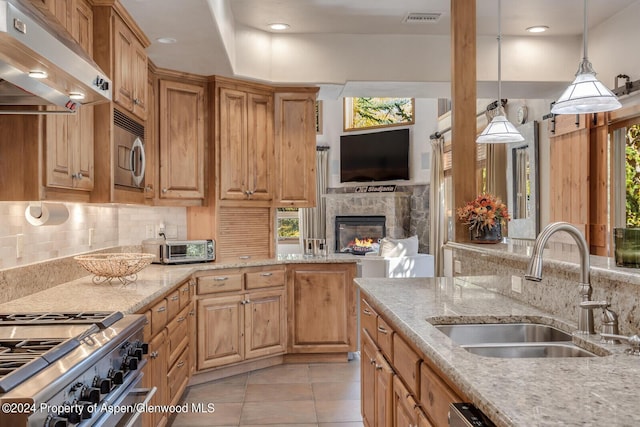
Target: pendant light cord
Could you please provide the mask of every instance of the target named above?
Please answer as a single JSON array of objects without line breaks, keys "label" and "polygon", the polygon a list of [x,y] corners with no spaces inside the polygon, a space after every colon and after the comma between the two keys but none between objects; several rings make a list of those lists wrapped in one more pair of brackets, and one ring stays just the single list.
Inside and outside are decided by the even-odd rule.
[{"label": "pendant light cord", "polygon": [[584,6],[583,11],[584,17],[583,30],[584,28],[583,35],[583,60],[587,60],[588,59],[587,52],[587,41],[588,35],[587,8],[587,0],[584,0]]},{"label": "pendant light cord", "polygon": [[498,44],[498,114],[502,114],[501,89],[501,40],[502,36],[501,29],[501,0],[498,0],[498,38],[497,36]]}]

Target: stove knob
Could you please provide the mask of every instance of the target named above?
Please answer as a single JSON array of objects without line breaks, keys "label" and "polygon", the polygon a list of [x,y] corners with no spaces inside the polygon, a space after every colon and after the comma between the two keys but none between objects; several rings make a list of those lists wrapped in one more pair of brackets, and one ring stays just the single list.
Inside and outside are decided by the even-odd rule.
[{"label": "stove knob", "polygon": [[89,407],[91,407],[95,404],[89,401],[78,401],[77,404],[81,407],[80,411],[80,415],[82,420],[90,419],[91,418],[94,411],[90,410]]},{"label": "stove knob", "polygon": [[143,348],[136,348],[131,352],[131,356],[135,357],[138,361],[142,360],[144,352],[143,354]]},{"label": "stove knob", "polygon": [[73,424],[77,424],[81,422],[81,415],[74,410],[66,414],[65,415],[68,420],[69,423]]},{"label": "stove knob", "polygon": [[124,374],[122,370],[113,370],[109,373],[109,377],[114,385],[119,385],[123,383],[124,378]]},{"label": "stove knob", "polygon": [[137,369],[138,365],[138,360],[136,357],[132,356],[126,356],[123,362],[124,368],[126,370],[128,370],[133,371]]},{"label": "stove knob", "polygon": [[148,354],[148,348],[149,350],[148,343],[142,342],[141,341],[138,345],[140,349],[141,348],[143,352],[143,354]]},{"label": "stove knob", "polygon": [[66,427],[69,425],[69,421],[65,418],[58,416],[52,416],[50,414],[45,422],[44,427]]},{"label": "stove knob", "polygon": [[96,377],[94,380],[93,386],[99,388],[101,394],[106,394],[110,392],[112,388],[112,380],[109,378],[104,378]]},{"label": "stove knob", "polygon": [[96,387],[89,387],[84,390],[82,397],[85,401],[95,404],[99,403],[100,399],[100,397],[101,389],[100,389]]}]

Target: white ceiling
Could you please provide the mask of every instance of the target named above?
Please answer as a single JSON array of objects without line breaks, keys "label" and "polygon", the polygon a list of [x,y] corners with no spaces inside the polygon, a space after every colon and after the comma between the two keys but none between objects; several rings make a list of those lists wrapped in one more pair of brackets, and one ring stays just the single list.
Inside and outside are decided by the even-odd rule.
[{"label": "white ceiling", "polygon": [[[334,36],[360,34],[399,35],[448,35],[450,27],[450,0],[120,0],[152,42],[147,50],[152,61],[160,67],[207,75],[234,75],[233,52],[229,52],[221,33],[230,28],[249,28],[255,31],[271,32],[266,25],[275,22],[287,22],[291,28],[282,36],[306,34],[330,34]],[[526,36],[526,27],[540,24],[550,27],[548,32],[536,37],[581,36],[583,23],[583,0],[503,0],[502,5],[502,35]],[[590,0],[589,5],[588,27],[595,27],[638,0]],[[477,0],[477,35],[494,35],[497,31],[497,14],[498,0]],[[410,13],[442,13],[437,23],[406,23],[402,20]],[[215,19],[212,10],[226,11],[232,21],[228,28],[219,28],[220,19]],[[163,45],[157,42],[158,37],[171,37],[178,40],[177,44]],[[374,82],[369,86],[382,85],[386,82]],[[389,82],[394,82],[394,76],[389,76]]]}]

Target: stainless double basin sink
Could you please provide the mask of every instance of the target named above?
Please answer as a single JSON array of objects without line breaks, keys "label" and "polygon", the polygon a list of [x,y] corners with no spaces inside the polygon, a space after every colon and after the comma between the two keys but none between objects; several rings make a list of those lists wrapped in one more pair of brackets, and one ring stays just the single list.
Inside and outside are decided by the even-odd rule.
[{"label": "stainless double basin sink", "polygon": [[595,357],[595,354],[580,347],[572,342],[572,335],[548,325],[533,323],[505,323],[495,324],[470,323],[466,324],[434,324],[434,327],[446,335],[454,342],[462,347],[468,352],[482,356],[504,358],[538,358],[561,357]]}]

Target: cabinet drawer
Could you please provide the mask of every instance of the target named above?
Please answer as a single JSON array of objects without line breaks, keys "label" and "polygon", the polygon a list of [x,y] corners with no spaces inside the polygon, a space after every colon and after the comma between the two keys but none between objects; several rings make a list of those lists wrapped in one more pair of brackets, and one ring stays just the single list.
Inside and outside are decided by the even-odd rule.
[{"label": "cabinet drawer", "polygon": [[421,360],[418,354],[414,351],[409,346],[399,334],[393,334],[393,363],[399,375],[407,385],[410,393],[416,396],[419,391],[419,383],[420,377],[419,373]]},{"label": "cabinet drawer", "polygon": [[144,341],[148,342],[149,341],[153,338],[153,335],[151,329],[151,310],[148,310],[143,313],[145,317],[145,320],[143,329],[143,333]]},{"label": "cabinet drawer", "polygon": [[177,315],[180,310],[180,291],[176,290],[167,296],[167,317],[169,322],[172,319]]},{"label": "cabinet drawer", "polygon": [[186,347],[181,353],[174,365],[169,370],[167,375],[169,396],[170,404],[173,405],[177,404],[186,388],[189,377],[189,347]]},{"label": "cabinet drawer", "polygon": [[267,270],[252,272],[247,272],[245,275],[245,286],[247,290],[253,289],[271,287],[277,287],[284,286],[284,270],[280,269],[275,270]]},{"label": "cabinet drawer", "polygon": [[360,313],[361,328],[367,331],[371,337],[377,337],[377,313],[371,307],[366,300],[362,299],[361,298]]},{"label": "cabinet drawer", "polygon": [[185,307],[190,303],[191,299],[191,290],[190,281],[187,281],[180,285],[179,290],[180,298],[179,296],[180,305],[180,309],[183,309]]},{"label": "cabinet drawer", "polygon": [[182,350],[188,343],[188,330],[189,308],[187,307],[180,312],[176,317],[169,321],[167,328],[168,332],[168,341],[169,367],[173,364],[182,351]]},{"label": "cabinet drawer", "polygon": [[428,365],[421,363],[420,372],[420,401],[423,408],[434,425],[439,426],[444,426],[448,425],[448,413],[450,403],[455,402],[463,401]]},{"label": "cabinet drawer", "polygon": [[232,274],[222,274],[214,276],[210,276],[198,277],[198,294],[219,293],[221,292],[238,291],[242,290],[242,273],[234,273]]},{"label": "cabinet drawer", "polygon": [[167,314],[167,300],[164,298],[151,308],[151,333],[153,337],[162,330],[166,326],[168,318]]},{"label": "cabinet drawer", "polygon": [[377,324],[376,333],[377,343],[379,347],[387,358],[389,360],[393,360],[393,342],[392,344],[393,329],[382,318],[378,316],[377,319]]}]

